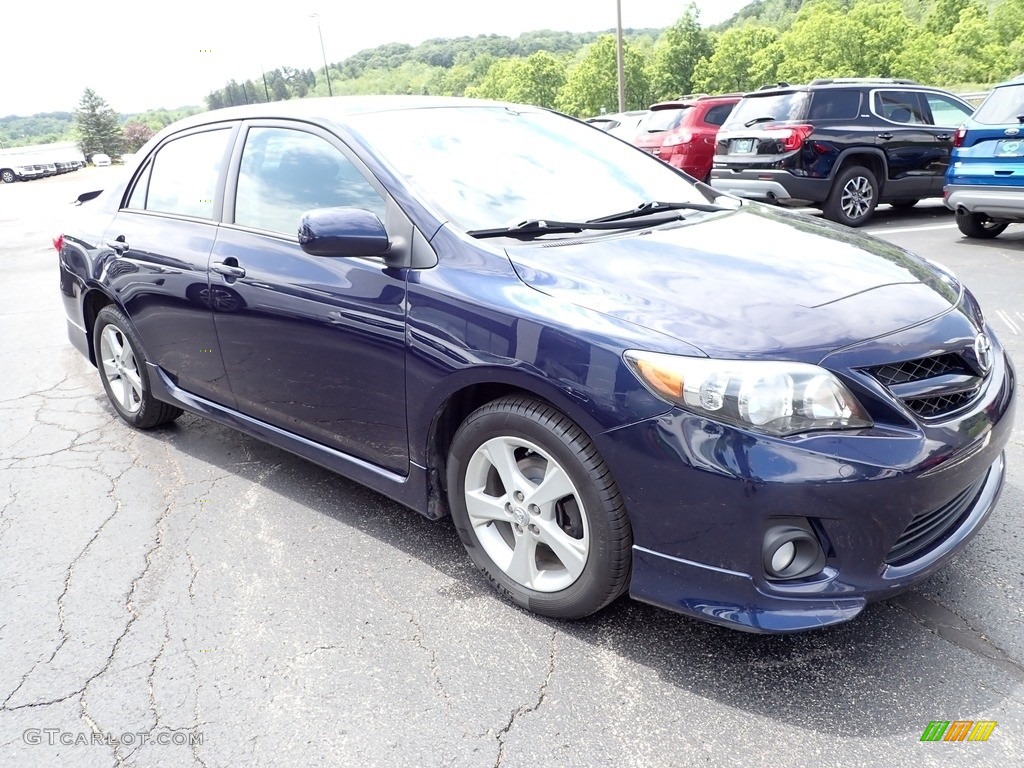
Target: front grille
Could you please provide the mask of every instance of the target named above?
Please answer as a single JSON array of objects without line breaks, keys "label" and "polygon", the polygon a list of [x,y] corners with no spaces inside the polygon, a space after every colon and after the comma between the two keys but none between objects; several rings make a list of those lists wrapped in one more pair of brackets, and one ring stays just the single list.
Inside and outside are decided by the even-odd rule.
[{"label": "front grille", "polygon": [[929,397],[914,398],[905,400],[905,404],[913,411],[923,417],[927,418],[940,416],[955,411],[969,403],[977,395],[977,390],[971,390],[945,395],[940,395]]},{"label": "front grille", "polygon": [[969,375],[972,373],[959,355],[950,353],[931,357],[922,358],[895,364],[884,365],[870,370],[871,374],[885,386],[917,381],[950,373],[965,374]]},{"label": "front grille", "polygon": [[887,564],[897,566],[903,565],[916,559],[940,544],[969,514],[987,477],[986,475],[959,494],[952,500],[937,509],[921,513],[915,516],[891,549],[885,560]]},{"label": "front grille", "polygon": [[954,353],[946,353],[938,355],[889,364],[866,369],[869,374],[887,388],[912,411],[923,418],[937,418],[953,413],[968,405],[981,391],[982,380],[961,355]]}]

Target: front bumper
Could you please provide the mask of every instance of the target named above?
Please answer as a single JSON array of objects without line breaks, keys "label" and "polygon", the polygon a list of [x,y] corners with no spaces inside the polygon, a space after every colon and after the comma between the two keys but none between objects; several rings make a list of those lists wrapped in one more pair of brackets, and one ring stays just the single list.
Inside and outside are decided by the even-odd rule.
[{"label": "front bumper", "polygon": [[[629,510],[634,533],[633,568],[629,594],[635,599],[733,628],[756,632],[795,632],[841,622],[856,616],[868,602],[891,597],[923,580],[947,563],[980,529],[996,504],[1006,475],[1003,453],[1013,425],[1015,372],[1001,350],[984,392],[968,410],[939,426],[919,430],[891,429],[881,425],[860,432],[810,434],[793,438],[775,438],[728,426],[679,409],[597,437],[598,447],[612,469]],[[807,518],[826,552],[825,568],[811,577],[775,582],[766,576],[762,548],[765,532],[782,518]],[[894,557],[895,548],[913,520],[950,508],[961,503],[936,539],[909,558]]]},{"label": "front bumper", "polygon": [[964,210],[970,213],[982,213],[994,219],[1007,219],[1013,221],[1024,221],[1024,188],[1005,188],[975,185],[960,185],[952,184],[945,187],[944,204],[952,210]]}]

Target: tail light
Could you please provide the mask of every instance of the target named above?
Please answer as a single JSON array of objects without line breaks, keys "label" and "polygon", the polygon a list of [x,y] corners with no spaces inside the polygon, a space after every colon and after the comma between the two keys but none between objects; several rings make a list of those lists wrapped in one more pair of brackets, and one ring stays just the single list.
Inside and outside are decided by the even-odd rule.
[{"label": "tail light", "polygon": [[795,125],[782,128],[772,129],[766,131],[767,136],[780,142],[782,146],[783,151],[791,151],[800,149],[806,139],[810,136],[814,129],[812,125]]},{"label": "tail light", "polygon": [[691,131],[680,131],[678,132],[674,132],[667,136],[662,143],[662,147],[671,147],[690,143],[693,138]]},{"label": "tail light", "polygon": [[59,254],[62,250],[63,244],[63,235],[61,234],[54,238],[53,238],[52,242],[54,247]]},{"label": "tail light", "polygon": [[966,126],[961,125],[954,134],[952,147],[957,148],[962,147],[966,138],[967,130]]}]

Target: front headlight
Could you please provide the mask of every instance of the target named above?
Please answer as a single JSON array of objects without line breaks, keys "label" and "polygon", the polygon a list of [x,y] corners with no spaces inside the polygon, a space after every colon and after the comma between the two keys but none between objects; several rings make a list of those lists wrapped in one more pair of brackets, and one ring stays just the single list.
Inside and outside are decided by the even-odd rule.
[{"label": "front headlight", "polygon": [[863,428],[872,426],[870,418],[846,386],[830,372],[817,366],[803,363],[720,360],[696,358],[632,350],[625,353],[625,358],[638,378],[657,395],[689,410],[720,420],[781,436],[814,430]]}]

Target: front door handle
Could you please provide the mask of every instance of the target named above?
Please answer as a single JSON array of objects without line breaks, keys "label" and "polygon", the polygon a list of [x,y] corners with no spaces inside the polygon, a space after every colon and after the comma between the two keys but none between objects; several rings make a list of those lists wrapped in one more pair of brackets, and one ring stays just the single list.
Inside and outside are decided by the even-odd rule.
[{"label": "front door handle", "polygon": [[886,132],[878,134],[878,138],[885,140],[889,140],[893,138],[894,134]]},{"label": "front door handle", "polygon": [[237,266],[237,263],[231,264],[224,262],[212,262],[211,267],[212,271],[230,278],[241,278],[245,276],[246,272],[244,268]]}]

